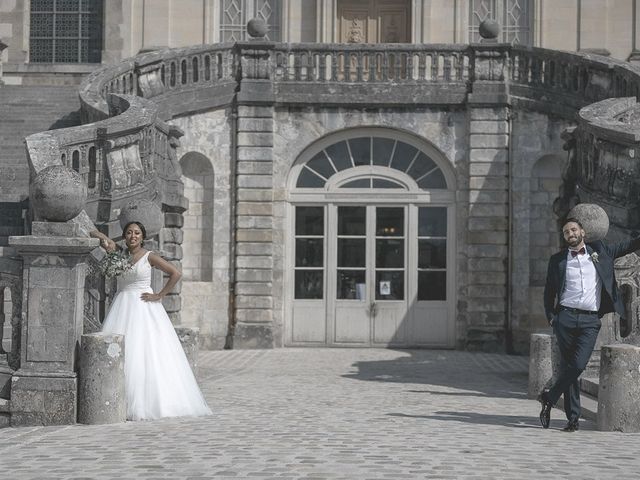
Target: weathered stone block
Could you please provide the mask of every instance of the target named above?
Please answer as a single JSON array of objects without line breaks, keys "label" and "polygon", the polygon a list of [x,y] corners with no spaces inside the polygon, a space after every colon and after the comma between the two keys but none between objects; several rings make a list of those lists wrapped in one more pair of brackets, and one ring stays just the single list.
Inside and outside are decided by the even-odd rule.
[{"label": "weathered stone block", "polygon": [[500,177],[489,176],[485,177],[469,177],[469,185],[470,189],[483,190],[501,190],[506,191],[508,188],[508,177]]},{"label": "weathered stone block", "polygon": [[241,229],[268,229],[273,228],[273,217],[269,216],[239,216],[237,219],[237,227]]},{"label": "weathered stone block", "polygon": [[273,164],[270,162],[246,161],[241,161],[237,163],[237,170],[236,170],[238,174],[248,174],[267,175],[271,175],[273,172]]},{"label": "weathered stone block", "polygon": [[479,245],[469,245],[469,257],[471,258],[475,257],[490,258],[506,258],[508,251],[507,247],[502,245],[492,245],[483,244]]},{"label": "weathered stone block", "polygon": [[467,300],[468,304],[468,312],[506,312],[506,299],[502,298],[471,298],[471,297]]},{"label": "weathered stone block", "polygon": [[503,120],[507,120],[509,111],[503,107],[487,108],[482,107],[476,108],[469,108],[469,118],[473,121],[481,120],[498,121]]},{"label": "weathered stone block", "polygon": [[253,146],[245,146],[241,147],[238,147],[237,150],[238,161],[259,161],[272,162],[273,158],[273,150],[271,147]]},{"label": "weathered stone block", "polygon": [[499,273],[493,272],[472,272],[468,274],[468,284],[485,285],[505,285],[506,281],[506,274]]},{"label": "weathered stone block", "polygon": [[508,241],[508,233],[504,231],[497,231],[493,232],[489,231],[484,231],[482,232],[469,232],[467,238],[470,243],[483,244],[487,244],[506,245]]},{"label": "weathered stone block", "polygon": [[273,108],[268,106],[258,106],[242,105],[238,105],[238,114],[239,118],[253,117],[254,118],[273,118]]},{"label": "weathered stone block", "polygon": [[164,228],[162,231],[162,235],[164,243],[171,243],[182,244],[184,239],[184,231],[180,228]]},{"label": "weathered stone block", "polygon": [[508,219],[505,217],[471,217],[468,221],[468,227],[469,231],[506,231],[508,227]]},{"label": "weathered stone block", "polygon": [[274,348],[273,330],[271,325],[259,324],[254,324],[239,322],[236,326],[233,341],[234,348],[241,349],[257,349]]},{"label": "weathered stone block", "polygon": [[77,401],[77,377],[48,377],[44,375],[30,376],[16,374],[12,377],[11,398],[11,407],[12,411],[11,426],[54,425],[67,425],[76,423]]},{"label": "weathered stone block", "polygon": [[504,163],[508,161],[508,150],[505,148],[498,149],[494,148],[490,148],[486,149],[474,149],[469,152],[469,158],[472,163],[475,162]]},{"label": "weathered stone block", "polygon": [[469,166],[469,176],[508,176],[508,165],[505,163],[486,163],[472,162]]},{"label": "weathered stone block", "polygon": [[506,217],[508,212],[507,211],[507,206],[503,204],[475,204],[471,206],[470,205],[469,214],[470,217]]},{"label": "weathered stone block", "polygon": [[489,286],[481,285],[470,285],[468,288],[468,296],[471,297],[501,298],[506,298],[507,291],[506,290],[506,286],[499,286],[493,285]]},{"label": "weathered stone block", "polygon": [[164,307],[167,312],[178,312],[181,307],[181,299],[180,295],[168,294],[162,299],[162,303]]},{"label": "weathered stone block", "polygon": [[240,282],[240,281],[236,283],[236,293],[239,295],[272,295],[272,283],[262,282],[259,283],[255,282]]},{"label": "weathered stone block", "polygon": [[182,214],[169,212],[171,213],[165,213],[164,216],[165,227],[172,227],[181,228],[184,223],[184,218]]},{"label": "weathered stone block", "polygon": [[238,256],[236,264],[238,268],[249,269],[273,269],[273,258],[270,256]]},{"label": "weathered stone block", "polygon": [[183,250],[181,245],[174,243],[165,243],[163,246],[163,251],[167,260],[181,260],[183,257]]},{"label": "weathered stone block", "polygon": [[271,256],[273,252],[273,245],[270,243],[255,243],[245,242],[243,243],[239,243],[236,248],[236,252],[239,257],[245,255],[249,256],[258,255]]},{"label": "weathered stone block", "polygon": [[236,317],[239,322],[254,323],[262,323],[271,322],[273,319],[272,310],[268,309],[237,309],[236,313]]},{"label": "weathered stone block", "polygon": [[271,242],[273,234],[272,230],[253,230],[238,229],[236,238],[238,242]]},{"label": "weathered stone block", "polygon": [[482,203],[499,204],[504,204],[508,202],[508,198],[509,196],[507,190],[469,190],[469,202],[472,204]]},{"label": "weathered stone block", "polygon": [[237,308],[242,309],[271,309],[273,306],[273,301],[272,297],[268,296],[260,296],[252,295],[248,296],[244,295],[238,295],[236,299],[236,304]]},{"label": "weathered stone block", "polygon": [[237,136],[238,147],[252,146],[269,147],[273,147],[273,134],[269,132],[270,133],[248,132],[239,132]]},{"label": "weathered stone block", "polygon": [[254,269],[238,269],[236,273],[236,277],[238,281],[251,282],[271,282],[272,278],[272,271],[267,269],[260,270]]},{"label": "weathered stone block", "polygon": [[249,118],[239,117],[238,120],[238,131],[243,132],[272,132],[274,123],[272,118]]},{"label": "weathered stone block", "polygon": [[468,271],[473,272],[495,272],[506,273],[507,269],[506,263],[507,259],[505,258],[501,259],[487,258],[468,258]]},{"label": "weathered stone block", "polygon": [[509,134],[509,125],[508,121],[504,120],[497,120],[493,121],[489,120],[475,120],[470,122],[470,133],[475,134]]},{"label": "weathered stone block", "polygon": [[237,215],[271,215],[273,210],[271,203],[257,202],[249,202],[239,201],[237,207]]},{"label": "weathered stone block", "polygon": [[98,424],[117,423],[126,421],[126,405],[124,363],[124,335],[107,335],[100,333],[82,335],[79,359],[78,398],[78,422],[86,424]]},{"label": "weathered stone block", "polygon": [[640,376],[640,346],[626,344],[602,346],[598,395],[598,403],[597,426],[600,431],[640,432]]},{"label": "weathered stone block", "polygon": [[493,134],[489,135],[483,134],[471,134],[469,139],[470,143],[470,148],[474,149],[475,148],[485,149],[490,148],[504,148],[508,146],[508,135],[498,134]]},{"label": "weathered stone block", "polygon": [[238,188],[270,188],[273,183],[273,179],[271,175],[238,175],[237,182]]},{"label": "weathered stone block", "polygon": [[271,189],[241,189],[237,195],[238,201],[259,201],[272,202],[274,193]]}]

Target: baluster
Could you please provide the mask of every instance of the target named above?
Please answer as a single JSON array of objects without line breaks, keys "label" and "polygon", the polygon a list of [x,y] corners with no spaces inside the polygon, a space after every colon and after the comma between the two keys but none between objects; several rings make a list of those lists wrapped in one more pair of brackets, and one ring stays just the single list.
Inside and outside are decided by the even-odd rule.
[{"label": "baluster", "polygon": [[426,56],[424,52],[419,52],[418,55],[418,80],[425,81],[426,79]]},{"label": "baluster", "polygon": [[437,52],[434,52],[431,56],[431,79],[434,83],[438,80],[439,76],[438,68],[439,66],[439,56]]},{"label": "baluster", "polygon": [[339,57],[337,53],[338,52],[333,51],[332,53],[331,51],[331,74],[330,81],[338,81],[338,69]]},{"label": "baluster", "polygon": [[444,81],[446,82],[450,82],[451,80],[451,58],[453,58],[449,55],[444,55],[442,56],[443,62],[443,69]]},{"label": "baluster", "polygon": [[358,51],[356,55],[356,81],[359,83],[363,82],[363,72],[364,66],[363,61],[364,61],[362,52]]},{"label": "baluster", "polygon": [[326,77],[327,71],[326,66],[327,54],[322,52],[317,55],[318,69],[318,78],[317,80],[321,82],[325,82],[326,81]]},{"label": "baluster", "polygon": [[381,80],[384,82],[390,79],[389,71],[390,67],[390,59],[389,55],[390,55],[388,51],[384,51],[382,54],[382,76]]}]

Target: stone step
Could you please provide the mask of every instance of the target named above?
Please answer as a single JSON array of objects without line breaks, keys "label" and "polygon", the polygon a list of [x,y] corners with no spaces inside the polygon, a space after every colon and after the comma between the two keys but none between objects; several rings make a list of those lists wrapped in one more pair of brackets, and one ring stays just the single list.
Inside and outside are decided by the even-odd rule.
[{"label": "stone step", "polygon": [[580,387],[581,391],[597,399],[598,395],[599,381],[599,377],[582,376],[580,379]]}]

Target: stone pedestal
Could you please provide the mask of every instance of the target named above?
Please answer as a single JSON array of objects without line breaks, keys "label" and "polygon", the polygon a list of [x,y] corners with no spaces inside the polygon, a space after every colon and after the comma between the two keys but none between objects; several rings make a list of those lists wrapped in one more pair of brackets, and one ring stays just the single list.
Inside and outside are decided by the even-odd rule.
[{"label": "stone pedestal", "polygon": [[76,356],[82,332],[84,288],[86,269],[85,259],[88,253],[99,245],[97,239],[56,236],[25,236],[21,237],[10,237],[9,242],[23,258],[23,285],[20,368],[13,374],[11,392],[12,425],[51,425],[75,423],[77,406]]},{"label": "stone pedestal", "polygon": [[599,383],[597,424],[598,430],[605,431],[640,432],[640,347],[626,344],[604,345],[601,350],[601,359]]},{"label": "stone pedestal", "polygon": [[197,375],[198,340],[199,334],[199,329],[190,327],[180,326],[173,327],[174,328],[187,358],[194,375]]},{"label": "stone pedestal", "polygon": [[555,382],[560,370],[560,352],[554,336],[548,334],[538,333],[531,335],[530,348],[528,394],[529,398],[537,398],[538,394],[545,388],[549,388]]},{"label": "stone pedestal", "polygon": [[124,364],[124,335],[108,335],[100,333],[82,335],[79,359],[78,416],[78,422],[86,424],[97,424],[118,423],[126,421],[126,406]]}]

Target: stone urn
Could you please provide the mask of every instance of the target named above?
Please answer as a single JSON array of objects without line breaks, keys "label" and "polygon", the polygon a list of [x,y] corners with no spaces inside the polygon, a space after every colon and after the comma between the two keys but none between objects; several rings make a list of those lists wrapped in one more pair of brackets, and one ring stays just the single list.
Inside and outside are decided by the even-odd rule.
[{"label": "stone urn", "polygon": [[32,180],[30,184],[30,202],[37,219],[52,222],[65,222],[77,216],[84,208],[87,197],[87,187],[82,178],[77,172],[62,165],[57,165],[44,168]]},{"label": "stone urn", "polygon": [[120,226],[124,229],[125,225],[133,221],[139,222],[143,224],[146,230],[147,238],[153,237],[159,233],[164,224],[163,212],[158,204],[150,200],[143,199],[129,202],[121,210],[119,217]]}]

